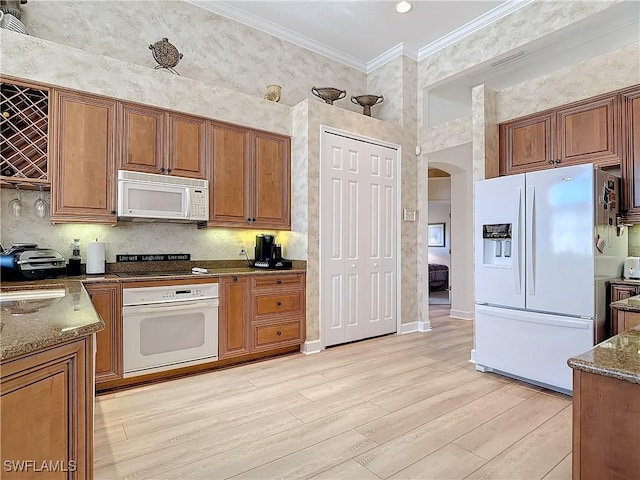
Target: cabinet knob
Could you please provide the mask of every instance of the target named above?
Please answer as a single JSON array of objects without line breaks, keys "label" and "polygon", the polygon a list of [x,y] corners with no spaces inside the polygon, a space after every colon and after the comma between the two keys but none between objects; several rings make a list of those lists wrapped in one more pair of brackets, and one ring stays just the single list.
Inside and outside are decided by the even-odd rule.
[{"label": "cabinet knob", "polygon": [[233,279],[234,282],[237,282],[238,281],[238,277],[236,276],[234,276]]},{"label": "cabinet knob", "polygon": [[280,302],[277,302],[277,305],[278,307],[282,306],[282,302],[278,301]]},{"label": "cabinet knob", "polygon": [[164,166],[163,168],[162,166],[159,170],[162,172],[166,171],[165,170]]},{"label": "cabinet knob", "polygon": [[373,266],[377,268],[378,267],[378,263],[374,263]]},{"label": "cabinet knob", "polygon": [[282,284],[282,280],[280,279],[279,279],[275,282],[278,284]]},{"label": "cabinet knob", "polygon": [[246,219],[249,224],[251,222],[251,218],[250,217],[246,217],[248,218]]},{"label": "cabinet knob", "polygon": [[281,331],[277,331],[277,335],[280,336],[282,335],[282,332]]},{"label": "cabinet knob", "polygon": [[117,215],[117,211],[115,210],[111,210],[111,214],[115,215],[116,213]]},{"label": "cabinet knob", "polygon": [[561,160],[559,159],[557,159],[553,162],[556,164],[560,164],[561,162]]},{"label": "cabinet knob", "polygon": [[351,266],[352,268],[356,268],[356,264],[352,264]]},{"label": "cabinet knob", "polygon": [[168,170],[167,168],[167,173],[171,173],[172,171],[173,170],[169,168]]}]

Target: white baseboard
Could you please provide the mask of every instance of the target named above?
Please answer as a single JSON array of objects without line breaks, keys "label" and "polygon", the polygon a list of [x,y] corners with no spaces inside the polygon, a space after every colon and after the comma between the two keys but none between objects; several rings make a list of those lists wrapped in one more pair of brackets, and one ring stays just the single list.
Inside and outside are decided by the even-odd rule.
[{"label": "white baseboard", "polygon": [[466,320],[473,320],[474,316],[474,311],[467,311],[455,310],[451,309],[449,315],[450,317]]},{"label": "white baseboard", "polygon": [[404,334],[416,332],[423,332],[430,331],[431,327],[430,322],[421,321],[412,322],[401,324],[401,328],[399,334]]},{"label": "white baseboard", "polygon": [[306,341],[302,344],[301,348],[301,352],[306,355],[314,354],[318,353],[322,351],[321,344],[320,340],[315,340],[313,341]]},{"label": "white baseboard", "polygon": [[473,349],[471,350],[470,363],[476,363],[476,353],[475,349]]}]

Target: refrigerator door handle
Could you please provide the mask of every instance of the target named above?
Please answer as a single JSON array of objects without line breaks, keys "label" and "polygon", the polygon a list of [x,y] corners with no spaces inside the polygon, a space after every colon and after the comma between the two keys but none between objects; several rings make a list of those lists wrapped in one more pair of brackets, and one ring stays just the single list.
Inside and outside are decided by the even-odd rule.
[{"label": "refrigerator door handle", "polygon": [[517,243],[513,241],[512,248],[512,258],[514,266],[513,270],[515,283],[516,288],[515,288],[517,296],[521,294],[522,287],[521,282],[520,247],[520,228],[521,206],[521,200],[522,192],[520,188],[515,188],[515,194],[516,196],[513,235],[514,239],[517,239]]},{"label": "refrigerator door handle", "polygon": [[526,216],[527,227],[526,250],[525,255],[527,263],[526,267],[527,275],[527,294],[532,296],[535,295],[535,274],[534,270],[535,260],[534,256],[535,248],[535,186],[529,186],[527,189],[527,200],[526,205],[527,209]]}]

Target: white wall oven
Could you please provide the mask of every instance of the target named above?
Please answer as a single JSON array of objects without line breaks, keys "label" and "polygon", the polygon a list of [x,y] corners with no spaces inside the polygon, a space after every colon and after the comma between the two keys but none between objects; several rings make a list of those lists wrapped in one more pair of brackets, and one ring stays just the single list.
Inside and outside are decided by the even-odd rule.
[{"label": "white wall oven", "polygon": [[217,283],[198,284],[133,288],[123,287],[123,358],[125,378],[218,360],[218,311],[219,299]]}]

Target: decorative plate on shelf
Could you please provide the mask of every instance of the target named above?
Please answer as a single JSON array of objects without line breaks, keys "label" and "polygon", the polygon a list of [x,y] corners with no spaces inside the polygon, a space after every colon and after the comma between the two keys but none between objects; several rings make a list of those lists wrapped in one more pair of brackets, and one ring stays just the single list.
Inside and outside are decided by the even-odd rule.
[{"label": "decorative plate on shelf", "polygon": [[176,47],[169,42],[167,38],[162,38],[164,39],[148,46],[152,51],[154,58],[159,65],[155,67],[156,69],[163,68],[167,69],[173,73],[179,75],[179,73],[173,69],[179,62],[183,58],[183,54],[179,53]]}]

